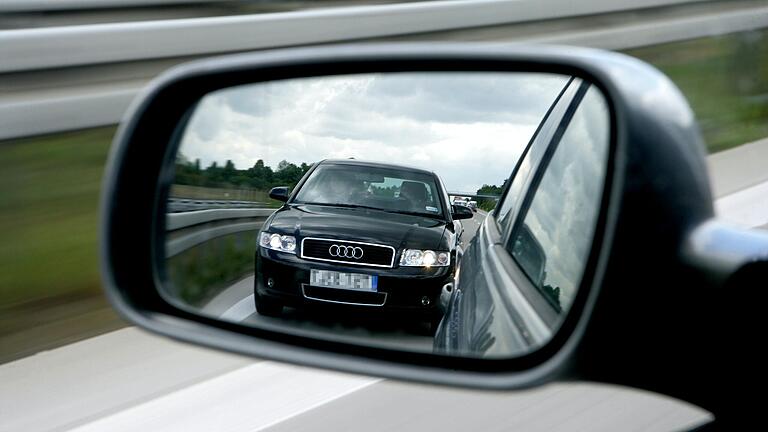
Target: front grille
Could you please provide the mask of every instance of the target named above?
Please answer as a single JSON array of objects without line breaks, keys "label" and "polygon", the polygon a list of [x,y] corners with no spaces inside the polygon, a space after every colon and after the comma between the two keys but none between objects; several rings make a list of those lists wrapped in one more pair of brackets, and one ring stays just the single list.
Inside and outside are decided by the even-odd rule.
[{"label": "front grille", "polygon": [[[372,244],[360,242],[327,239],[311,238],[302,239],[301,256],[303,258],[354,265],[384,267],[393,268],[395,249],[390,246]],[[361,250],[363,255],[359,258],[351,256],[345,256],[335,247],[340,247],[341,250],[358,248],[354,254],[351,253],[346,255],[360,255]],[[331,253],[335,251],[335,256]]]}]

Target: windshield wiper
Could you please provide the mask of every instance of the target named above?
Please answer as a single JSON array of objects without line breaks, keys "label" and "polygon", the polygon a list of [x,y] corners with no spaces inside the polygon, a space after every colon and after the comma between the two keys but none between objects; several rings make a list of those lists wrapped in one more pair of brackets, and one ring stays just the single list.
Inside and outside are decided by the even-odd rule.
[{"label": "windshield wiper", "polygon": [[383,211],[400,214],[411,215],[416,216],[427,217],[435,219],[443,220],[443,219],[440,215],[436,214],[427,213],[397,210],[383,210]]},{"label": "windshield wiper", "polygon": [[334,203],[324,203],[304,202],[300,204],[311,205],[321,205],[345,208],[367,209],[390,213],[409,215],[416,216],[427,217],[440,220],[444,219],[439,215],[427,213],[409,211],[389,209],[384,209],[384,208],[368,206],[356,204]]},{"label": "windshield wiper", "polygon": [[302,202],[297,204],[310,205],[317,205],[337,207],[346,208],[359,208],[386,211],[386,210],[376,207],[367,206],[355,204],[337,203],[330,203],[308,202]]}]

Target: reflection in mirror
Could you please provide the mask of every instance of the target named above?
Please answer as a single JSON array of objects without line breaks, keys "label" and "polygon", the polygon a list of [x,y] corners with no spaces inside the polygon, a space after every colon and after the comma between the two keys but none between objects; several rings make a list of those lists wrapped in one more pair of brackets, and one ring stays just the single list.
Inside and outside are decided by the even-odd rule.
[{"label": "reflection in mirror", "polygon": [[544,73],[426,72],[353,75],[296,79],[239,86],[213,92],[199,101],[182,132],[168,191],[162,295],[175,306],[205,316],[281,332],[369,346],[471,357],[507,358],[531,352],[546,343],[558,329],[580,285],[591,248],[602,198],[609,141],[609,111],[600,91],[581,79]]}]

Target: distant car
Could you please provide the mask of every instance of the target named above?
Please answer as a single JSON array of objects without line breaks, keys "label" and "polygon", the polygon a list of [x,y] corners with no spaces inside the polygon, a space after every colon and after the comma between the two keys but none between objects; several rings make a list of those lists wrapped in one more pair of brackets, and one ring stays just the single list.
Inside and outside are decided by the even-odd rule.
[{"label": "distant car", "polygon": [[477,202],[475,201],[468,201],[467,203],[469,208],[474,212],[477,212]]},{"label": "distant car", "polygon": [[263,315],[279,315],[285,305],[306,306],[328,303],[369,310],[397,311],[399,319],[406,316],[431,322],[434,330],[442,315],[436,305],[443,285],[452,281],[457,263],[459,237],[454,220],[471,217],[471,212],[451,205],[441,179],[433,172],[401,166],[352,160],[325,160],[315,165],[303,178],[289,197],[287,188],[274,188],[269,196],[286,203],[269,217],[260,233],[256,264],[257,275],[254,290],[256,310]]},{"label": "distant car", "polygon": [[457,205],[465,207],[469,207],[469,201],[465,199],[456,199],[452,202],[456,205]]}]

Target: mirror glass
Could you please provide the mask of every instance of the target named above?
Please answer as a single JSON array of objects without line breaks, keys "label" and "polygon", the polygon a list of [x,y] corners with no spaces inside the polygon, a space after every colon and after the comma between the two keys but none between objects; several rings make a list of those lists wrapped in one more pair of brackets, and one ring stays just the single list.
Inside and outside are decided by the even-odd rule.
[{"label": "mirror glass", "polygon": [[525,354],[545,345],[559,328],[582,282],[602,203],[610,135],[610,111],[599,89],[583,79],[546,73],[418,72],[325,76],[258,83],[228,88],[208,94],[194,107],[182,128],[175,158],[168,163],[165,238],[165,265],[159,269],[163,297],[176,306],[207,317],[283,332],[362,345],[467,357],[508,358]]}]

